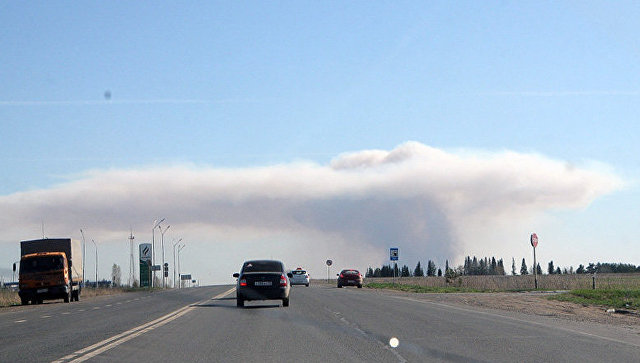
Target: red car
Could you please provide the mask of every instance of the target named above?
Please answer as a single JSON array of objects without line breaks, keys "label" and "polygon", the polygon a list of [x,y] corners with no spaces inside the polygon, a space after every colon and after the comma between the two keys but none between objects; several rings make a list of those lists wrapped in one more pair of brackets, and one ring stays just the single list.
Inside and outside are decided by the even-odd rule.
[{"label": "red car", "polygon": [[362,274],[358,270],[352,269],[344,269],[338,274],[337,287],[341,288],[344,286],[357,286],[358,288],[362,288],[363,278]]}]

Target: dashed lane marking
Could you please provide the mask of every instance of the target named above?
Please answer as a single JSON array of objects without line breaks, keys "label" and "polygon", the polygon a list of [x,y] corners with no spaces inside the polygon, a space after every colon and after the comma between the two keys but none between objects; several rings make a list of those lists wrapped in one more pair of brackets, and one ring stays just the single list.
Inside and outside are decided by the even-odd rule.
[{"label": "dashed lane marking", "polygon": [[[185,306],[166,315],[152,321],[139,326],[87,347],[52,362],[53,363],[61,363],[69,361],[73,363],[77,363],[85,361],[94,357],[125,342],[130,340],[178,318],[193,310],[199,304],[209,301],[211,299],[207,299],[196,303]],[[235,291],[235,287],[213,297],[212,299],[219,299]]]}]

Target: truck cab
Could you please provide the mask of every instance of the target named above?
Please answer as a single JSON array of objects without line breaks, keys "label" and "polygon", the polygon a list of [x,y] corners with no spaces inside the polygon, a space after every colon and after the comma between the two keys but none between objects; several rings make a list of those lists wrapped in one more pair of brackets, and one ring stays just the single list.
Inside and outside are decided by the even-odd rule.
[{"label": "truck cab", "polygon": [[19,276],[19,294],[22,304],[25,305],[30,301],[34,304],[38,304],[43,302],[43,300],[62,298],[65,302],[69,302],[74,299],[78,300],[78,291],[73,289],[69,266],[67,257],[64,252],[42,252],[29,254],[22,256],[20,263]]}]

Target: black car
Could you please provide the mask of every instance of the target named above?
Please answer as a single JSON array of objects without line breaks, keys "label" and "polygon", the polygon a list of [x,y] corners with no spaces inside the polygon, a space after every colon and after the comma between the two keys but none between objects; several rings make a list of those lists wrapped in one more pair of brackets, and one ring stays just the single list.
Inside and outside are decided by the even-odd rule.
[{"label": "black car", "polygon": [[289,306],[290,281],[291,273],[286,273],[284,265],[281,261],[273,260],[253,260],[244,262],[240,273],[234,273],[233,276],[237,278],[236,294],[238,307],[243,307],[245,301],[256,300],[282,300],[283,306],[285,307]]},{"label": "black car", "polygon": [[338,274],[337,287],[341,288],[344,286],[357,286],[358,288],[362,288],[363,278],[361,274],[358,270],[352,269],[344,269]]}]

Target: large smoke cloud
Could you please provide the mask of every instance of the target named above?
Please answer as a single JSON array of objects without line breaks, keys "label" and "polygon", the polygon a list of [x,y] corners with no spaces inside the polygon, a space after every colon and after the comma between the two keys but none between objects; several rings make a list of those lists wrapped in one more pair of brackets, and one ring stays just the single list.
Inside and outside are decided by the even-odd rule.
[{"label": "large smoke cloud", "polygon": [[98,233],[127,233],[130,226],[147,226],[155,216],[168,216],[173,230],[186,229],[240,236],[288,235],[309,236],[309,249],[358,247],[365,256],[367,250],[383,251],[391,245],[401,245],[406,256],[441,259],[458,257],[468,252],[465,240],[478,228],[489,228],[532,216],[553,208],[578,208],[586,206],[595,198],[619,188],[622,182],[612,173],[573,166],[538,155],[512,152],[448,152],[409,141],[390,151],[371,150],[338,155],[328,166],[309,163],[294,163],[263,167],[227,169],[187,165],[137,170],[105,170],[88,172],[77,179],[48,189],[22,192],[0,197],[2,231],[0,241],[8,242],[23,239],[25,230],[32,230],[44,220],[53,234],[66,235],[83,227]]}]

